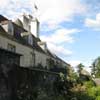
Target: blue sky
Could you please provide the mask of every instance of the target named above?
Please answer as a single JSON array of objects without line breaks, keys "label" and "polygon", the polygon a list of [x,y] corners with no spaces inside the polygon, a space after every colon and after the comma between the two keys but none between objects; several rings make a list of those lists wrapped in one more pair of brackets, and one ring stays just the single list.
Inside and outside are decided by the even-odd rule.
[{"label": "blue sky", "polygon": [[[81,62],[82,63],[87,66],[90,66],[94,59],[100,56],[100,45],[99,47],[100,39],[100,1],[98,0],[1,0],[0,5],[0,14],[2,14],[7,17],[13,20],[14,20],[23,13],[26,13],[34,15],[38,18],[41,24],[40,29],[40,36],[42,40],[47,42],[48,48],[54,53],[63,59],[67,62],[75,66]],[[34,8],[34,3],[36,4],[38,8],[37,13]]]}]

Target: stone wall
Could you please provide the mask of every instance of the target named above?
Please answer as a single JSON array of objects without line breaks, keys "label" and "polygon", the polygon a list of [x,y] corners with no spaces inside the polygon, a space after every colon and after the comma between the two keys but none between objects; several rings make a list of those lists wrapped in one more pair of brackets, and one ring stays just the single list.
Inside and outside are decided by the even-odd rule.
[{"label": "stone wall", "polygon": [[0,64],[0,100],[36,100],[36,98],[38,98],[41,94],[45,96],[46,95],[53,95],[54,91],[53,93],[53,84],[56,79],[59,76],[55,74],[51,74],[44,71],[39,70],[37,71],[33,69],[25,68],[20,67],[16,65],[12,65]]}]

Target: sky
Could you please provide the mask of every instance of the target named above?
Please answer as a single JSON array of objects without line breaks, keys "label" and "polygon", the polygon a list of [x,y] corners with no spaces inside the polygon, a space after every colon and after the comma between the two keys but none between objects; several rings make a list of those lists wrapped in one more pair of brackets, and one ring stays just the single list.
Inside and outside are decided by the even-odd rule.
[{"label": "sky", "polygon": [[[100,1],[98,0],[0,0],[0,14],[1,14],[12,20],[16,19],[19,16],[23,13],[32,14],[33,16],[37,16],[37,17],[40,22],[40,36],[41,40],[46,41],[49,49],[54,53],[73,66],[75,66],[80,63],[82,63],[86,66],[90,66],[94,60],[95,59],[99,56],[100,56],[100,44],[99,46],[100,40]],[[37,5],[38,9],[36,12],[36,9],[34,8],[34,4]],[[88,69],[90,68],[86,67],[88,71]]]}]

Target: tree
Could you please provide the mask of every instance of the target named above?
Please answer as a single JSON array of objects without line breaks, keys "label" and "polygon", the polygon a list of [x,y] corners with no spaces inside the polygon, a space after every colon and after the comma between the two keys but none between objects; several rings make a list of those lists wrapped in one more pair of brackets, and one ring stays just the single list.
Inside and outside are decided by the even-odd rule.
[{"label": "tree", "polygon": [[92,65],[92,72],[91,73],[94,77],[99,78],[100,78],[100,57],[96,58],[98,59],[95,59]]},{"label": "tree", "polygon": [[78,76],[73,67],[69,66],[71,67],[67,67],[67,79],[71,81],[76,81],[78,77]]},{"label": "tree", "polygon": [[77,66],[79,75],[81,74],[81,72],[85,66],[81,63]]}]

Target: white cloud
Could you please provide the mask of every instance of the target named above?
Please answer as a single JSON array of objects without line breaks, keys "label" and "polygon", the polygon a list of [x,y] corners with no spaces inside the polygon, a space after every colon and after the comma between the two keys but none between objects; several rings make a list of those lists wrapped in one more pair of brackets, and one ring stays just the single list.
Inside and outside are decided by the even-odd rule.
[{"label": "white cloud", "polygon": [[7,6],[8,5],[10,0],[0,0],[0,7],[1,9]]},{"label": "white cloud", "polygon": [[[42,26],[45,22],[49,27],[47,28],[53,28],[57,27],[60,22],[68,21],[73,20],[73,16],[76,14],[84,14],[86,11],[87,10],[85,5],[81,4],[80,1],[81,0],[1,0],[0,3],[0,13],[5,15],[9,17],[10,18],[16,18],[20,13],[24,13],[24,12],[33,14],[34,16],[34,1],[38,8],[38,11],[36,15],[37,15],[40,20],[40,21],[42,24]],[[6,9],[8,10],[5,10]]]},{"label": "white cloud", "polygon": [[[80,3],[80,0],[48,0],[50,1],[44,0],[37,0],[36,2],[39,8],[40,16],[40,20],[43,24],[45,22],[49,24],[47,25],[56,25],[63,21],[68,21],[72,20],[74,15],[77,14],[84,14],[86,11],[86,6]],[[33,0],[31,0],[31,4],[33,4]]]},{"label": "white cloud", "polygon": [[50,34],[52,35],[41,36],[43,40],[47,42],[49,47],[52,50],[57,54],[67,55],[72,54],[72,51],[67,49],[67,47],[65,47],[61,44],[70,43],[72,43],[75,39],[74,40],[73,34],[79,32],[79,30],[77,29],[66,29],[61,26],[60,25],[61,22],[70,21],[72,21],[74,16],[74,15],[78,14],[82,14],[86,13],[86,6],[80,3],[80,0],[1,0],[0,3],[0,13],[6,15],[4,16],[8,16],[11,20],[11,18],[15,18],[20,15],[20,14],[25,12],[28,13],[33,14],[34,17],[34,13],[33,12],[35,11],[34,6],[34,1],[38,7],[38,11],[36,15],[37,15],[39,19],[41,24],[41,28],[43,28],[45,23],[47,26],[47,30],[50,31],[50,29],[54,29],[55,28],[54,32]]},{"label": "white cloud", "polygon": [[[81,63],[84,64],[85,68],[83,68],[90,73],[91,71],[90,65],[92,64],[90,62],[88,62],[88,60],[86,62],[85,61],[80,61],[80,60],[71,60],[71,61],[68,61],[69,64],[71,64],[72,67],[74,68],[75,71],[77,71],[77,65]],[[84,62],[85,62],[85,63]]]},{"label": "white cloud", "polygon": [[[63,21],[67,21],[72,20],[72,19],[75,13],[76,14],[84,14],[86,11],[86,6],[80,3],[80,0],[1,0],[0,3],[0,11],[3,10],[4,12],[4,14],[11,11],[14,12],[10,14],[14,16],[16,12],[17,15],[17,12],[23,13],[23,11],[28,12],[32,14],[33,12],[31,11],[34,11],[34,1],[37,4],[38,8],[38,15],[40,15],[39,17],[41,22],[43,23],[45,22],[49,24],[50,25],[52,25],[57,24]],[[5,10],[6,9],[8,10]]]},{"label": "white cloud", "polygon": [[[46,35],[41,36],[41,38],[42,40],[47,42],[48,44],[49,49],[53,51],[55,53],[59,55],[64,55],[62,56],[66,55],[64,56],[68,55],[71,55],[72,53],[72,51],[67,49],[67,47],[65,47],[67,43],[72,43],[74,41],[73,34],[78,33],[76,32],[80,32],[80,30],[76,29],[59,29],[54,32],[54,33]],[[65,46],[61,45],[64,44],[65,44]]]},{"label": "white cloud", "polygon": [[69,65],[70,64],[74,67],[75,67],[82,62],[78,60],[71,60],[73,61],[69,61]]},{"label": "white cloud", "polygon": [[71,43],[75,40],[74,39],[72,35],[78,32],[80,32],[80,30],[76,29],[66,29],[62,28],[64,29],[59,29],[57,30],[53,33],[47,36],[46,35],[42,36],[41,35],[41,39],[42,39],[50,43],[56,44],[60,44],[68,42],[66,43]]},{"label": "white cloud", "polygon": [[90,27],[96,30],[100,30],[100,14],[99,12],[96,16],[96,19],[94,19],[86,18],[85,23],[86,26],[89,27]]},{"label": "white cloud", "polygon": [[57,55],[62,56],[60,55],[65,56],[67,56],[72,54],[72,51],[67,49],[64,47],[60,45],[56,45],[52,43],[47,42],[48,47],[51,51]]},{"label": "white cloud", "polygon": [[25,12],[28,13],[30,13],[32,9],[32,8],[27,0],[1,0],[0,3],[0,14],[4,14],[2,15],[6,16],[11,19],[18,17],[20,15]]}]

